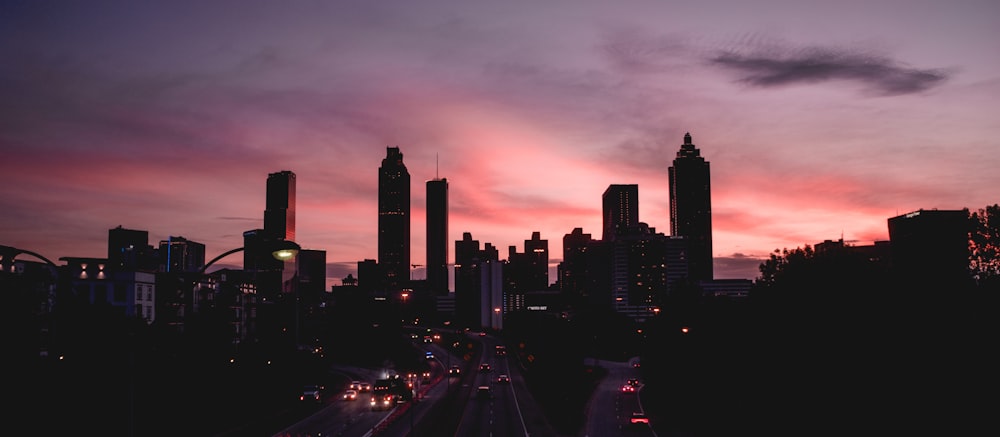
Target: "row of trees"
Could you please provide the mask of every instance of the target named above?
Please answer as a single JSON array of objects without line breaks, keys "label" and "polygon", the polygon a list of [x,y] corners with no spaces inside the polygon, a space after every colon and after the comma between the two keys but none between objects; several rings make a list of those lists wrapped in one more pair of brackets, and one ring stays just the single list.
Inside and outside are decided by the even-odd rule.
[{"label": "row of trees", "polygon": [[760,267],[761,273],[745,302],[672,296],[665,313],[645,329],[648,336],[642,355],[648,389],[658,395],[643,398],[658,399],[670,427],[700,435],[768,434],[773,435],[808,435],[834,433],[897,434],[911,432],[967,435],[986,425],[992,410],[987,387],[996,373],[992,350],[998,339],[997,311],[1000,292],[1000,257],[1000,207],[994,205],[969,213],[970,256],[968,280],[939,281],[901,277],[885,264],[849,247],[835,247],[817,251],[808,246],[774,252]]}]

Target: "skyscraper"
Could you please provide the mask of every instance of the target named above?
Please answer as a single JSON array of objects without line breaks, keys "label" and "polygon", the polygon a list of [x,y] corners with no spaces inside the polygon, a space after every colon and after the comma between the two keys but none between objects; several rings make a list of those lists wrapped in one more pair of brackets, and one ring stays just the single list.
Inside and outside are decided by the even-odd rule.
[{"label": "skyscraper", "polygon": [[594,241],[590,233],[583,233],[583,228],[576,227],[571,233],[564,235],[562,242],[563,249],[562,260],[558,268],[558,283],[563,297],[569,301],[579,302],[580,297],[587,293],[587,256],[588,248]]},{"label": "skyscraper", "polygon": [[518,253],[516,246],[509,246],[507,263],[503,266],[503,274],[504,312],[523,309],[526,295],[531,292],[547,290],[549,286],[548,277],[548,240],[540,239],[540,231],[534,231],[530,240],[524,240],[524,253]]},{"label": "skyscraper", "polygon": [[408,279],[410,264],[410,176],[403,162],[403,155],[398,147],[387,147],[387,155],[382,161],[379,171],[378,228],[378,264],[384,280],[384,291],[398,291]]},{"label": "skyscraper", "polygon": [[269,174],[267,180],[266,202],[264,216],[264,230],[268,238],[295,241],[295,208],[296,186],[296,175],[289,170]]},{"label": "skyscraper", "polygon": [[693,281],[712,280],[714,276],[713,271],[710,170],[709,162],[705,160],[692,142],[691,134],[685,133],[684,142],[668,170],[671,231],[671,235],[683,237],[688,241],[688,250],[689,278]]},{"label": "skyscraper", "polygon": [[459,325],[472,328],[492,325],[493,309],[498,308],[502,293],[503,276],[497,248],[490,243],[485,243],[485,247],[480,249],[479,240],[474,240],[469,232],[463,232],[463,239],[455,242],[455,303],[456,317]]},{"label": "skyscraper", "polygon": [[638,216],[638,184],[612,184],[607,188],[602,197],[603,209],[603,230],[602,241],[613,241],[617,234],[634,227],[639,223]]},{"label": "skyscraper", "polygon": [[449,291],[448,274],[448,183],[446,178],[436,178],[426,182],[427,205],[426,210],[426,235],[427,239],[426,248],[426,259],[427,283],[429,291],[434,295],[447,295]]},{"label": "skyscraper", "polygon": [[244,268],[251,276],[259,294],[268,298],[272,298],[282,293],[290,291],[289,282],[295,273],[295,262],[285,262],[274,259],[272,253],[274,249],[274,242],[282,240],[295,241],[295,219],[296,175],[290,171],[281,171],[268,174],[266,185],[264,220],[264,228],[244,231]]}]

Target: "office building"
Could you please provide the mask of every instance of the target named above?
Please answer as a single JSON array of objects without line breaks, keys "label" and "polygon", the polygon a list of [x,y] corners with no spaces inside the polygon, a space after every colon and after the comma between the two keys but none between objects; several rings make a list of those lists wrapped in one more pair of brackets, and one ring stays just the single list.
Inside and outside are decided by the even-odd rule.
[{"label": "office building", "polygon": [[558,266],[557,271],[559,276],[558,283],[561,297],[571,306],[580,306],[588,294],[588,281],[587,256],[588,249],[594,240],[591,234],[583,232],[583,228],[574,228],[571,233],[563,235],[563,245],[562,261]]},{"label": "office building", "polygon": [[426,182],[427,203],[426,208],[426,276],[427,287],[431,295],[442,296],[449,294],[448,265],[449,246],[448,235],[448,181],[444,178],[436,178]]},{"label": "office building", "polygon": [[379,168],[378,221],[378,265],[383,280],[382,287],[384,291],[391,292],[401,290],[409,279],[410,255],[410,176],[403,160],[403,155],[398,147],[387,147],[387,153]]},{"label": "office building", "polygon": [[688,259],[690,279],[694,282],[713,279],[712,225],[711,210],[710,165],[700,154],[700,150],[693,145],[690,133],[685,133],[684,142],[668,170],[669,178],[669,191],[671,235],[683,237],[688,240]]},{"label": "office building", "polygon": [[502,267],[499,260],[499,251],[491,244],[486,242],[484,248],[480,249],[479,241],[472,238],[471,233],[465,232],[462,239],[455,242],[455,305],[456,319],[460,326],[468,327],[474,329],[488,325],[492,321],[491,316],[483,316],[493,310],[493,305],[497,304],[496,293],[502,293]]},{"label": "office building", "polygon": [[296,175],[290,171],[281,171],[268,175],[266,186],[266,208],[264,214],[264,230],[268,237],[273,239],[295,241],[295,233]]},{"label": "office building", "polygon": [[683,240],[673,240],[644,223],[640,222],[635,226],[619,233],[616,240],[611,243],[611,293],[613,309],[638,321],[642,321],[653,314],[655,309],[660,307],[669,290],[668,267],[671,261],[667,258],[671,250],[669,245]]},{"label": "office building", "polygon": [[635,227],[638,223],[638,184],[611,184],[602,195],[603,228],[602,241],[613,241],[621,231]]},{"label": "office building", "polygon": [[366,295],[370,295],[379,289],[379,285],[382,281],[379,273],[377,260],[373,259],[366,259],[357,262],[357,269],[358,273],[357,280],[357,286],[360,292]]},{"label": "office building", "polygon": [[504,290],[503,310],[507,312],[517,311],[524,308],[524,297],[528,292],[547,290],[549,286],[548,275],[548,241],[540,238],[540,232],[534,231],[530,240],[524,240],[524,253],[518,253],[516,246],[509,246],[507,262],[503,264]]}]

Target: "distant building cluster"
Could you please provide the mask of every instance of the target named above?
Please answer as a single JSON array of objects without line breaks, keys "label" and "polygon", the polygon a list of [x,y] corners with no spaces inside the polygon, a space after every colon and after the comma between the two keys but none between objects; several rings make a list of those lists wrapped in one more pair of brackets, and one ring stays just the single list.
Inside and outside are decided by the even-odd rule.
[{"label": "distant building cluster", "polygon": [[[295,242],[296,176],[291,170],[268,174],[263,229],[245,230],[243,245],[206,262],[204,245],[177,235],[151,245],[146,231],[118,227],[108,230],[108,250],[105,258],[62,257],[60,266],[29,250],[0,245],[0,279],[25,278],[38,292],[38,311],[43,314],[59,304],[61,289],[76,302],[110,306],[126,316],[184,331],[193,314],[222,314],[234,346],[294,329],[296,343],[301,343],[300,320],[345,296],[362,297],[407,308],[410,315],[476,329],[502,330],[506,315],[520,311],[540,311],[564,318],[579,308],[606,308],[640,321],[658,314],[673,291],[697,289],[704,296],[746,298],[752,284],[750,280],[713,278],[710,167],[687,133],[668,170],[670,236],[640,221],[637,184],[611,184],[601,196],[603,218],[600,240],[576,226],[563,236],[563,251],[556,278],[549,278],[549,243],[536,230],[519,250],[510,245],[504,259],[495,245],[474,239],[471,232],[463,232],[460,240],[448,242],[448,180],[437,175],[426,182],[427,214],[426,279],[413,280],[410,253],[410,178],[399,147],[389,147],[378,169],[378,257],[357,262],[357,278],[349,274],[340,285],[326,291],[326,251],[299,248]],[[890,241],[867,246],[849,246],[842,240],[817,243],[817,252],[843,246],[923,278],[930,271],[965,272],[968,256],[965,211],[921,210],[888,219]],[[207,271],[217,260],[242,251],[244,268]],[[14,259],[20,255],[33,255],[43,262]],[[454,248],[454,263],[449,265],[451,243]]]}]

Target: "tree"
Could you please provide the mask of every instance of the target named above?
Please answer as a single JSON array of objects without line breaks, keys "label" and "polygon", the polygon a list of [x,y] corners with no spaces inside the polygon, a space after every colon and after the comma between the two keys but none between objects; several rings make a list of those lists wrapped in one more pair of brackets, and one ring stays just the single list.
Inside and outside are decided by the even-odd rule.
[{"label": "tree", "polygon": [[1000,205],[993,204],[970,214],[970,220],[972,224],[972,231],[970,237],[970,268],[973,275],[980,284],[989,283],[994,283],[1000,279]]}]

